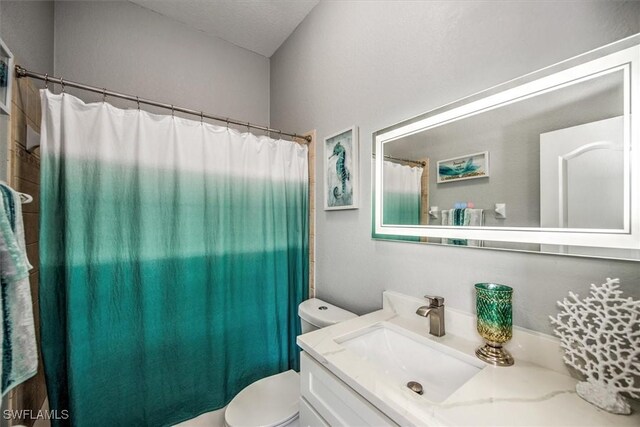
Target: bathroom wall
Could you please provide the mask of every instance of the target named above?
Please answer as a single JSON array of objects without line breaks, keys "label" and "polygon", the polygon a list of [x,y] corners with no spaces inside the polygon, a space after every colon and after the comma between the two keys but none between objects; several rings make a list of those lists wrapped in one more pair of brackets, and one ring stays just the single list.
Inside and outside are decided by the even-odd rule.
[{"label": "bathroom wall", "polygon": [[[269,60],[260,55],[199,31],[194,30],[179,22],[129,2],[84,2],[60,1],[55,3],[55,73],[64,78],[181,106],[260,124],[269,124]],[[131,103],[109,98],[110,103],[126,107],[135,107]],[[101,96],[80,92],[84,100],[99,100]],[[144,109],[154,111],[149,106]],[[160,110],[164,115],[168,110]]]},{"label": "bathroom wall", "polygon": [[[53,23],[54,3],[50,1],[36,1],[22,2],[1,0],[0,5],[0,37],[13,53],[17,64],[48,72],[53,72]],[[10,127],[7,117],[1,116],[0,122],[0,179],[7,179],[7,166],[8,134]]]},{"label": "bathroom wall", "polygon": [[46,73],[53,73],[53,36],[54,30],[53,23],[54,1],[11,1],[1,0],[0,5],[0,36],[18,60],[15,62],[27,68]]},{"label": "bathroom wall", "polygon": [[[35,198],[32,203],[23,205],[23,216],[28,257],[34,267],[30,272],[30,281],[37,337],[39,343],[39,311],[38,307],[39,263],[38,251],[39,189],[39,158],[37,154],[29,154],[25,148],[26,128],[27,124],[37,131],[40,124],[40,104],[36,86],[27,79],[13,80],[12,100],[10,121],[6,120],[3,136],[7,139],[0,141],[0,159],[4,159],[0,168],[0,179],[5,180],[17,190],[30,194]],[[53,2],[42,1],[16,2],[2,0],[0,4],[0,36],[15,56],[15,63],[44,72],[53,73],[53,34],[54,6]],[[17,387],[8,395],[11,402],[3,401],[3,409],[30,410],[36,415],[46,397],[46,389],[42,364],[40,364],[37,375]],[[9,421],[2,418],[2,426],[20,423],[24,425],[33,425],[33,419]]]},{"label": "bathroom wall", "polygon": [[[629,262],[380,241],[371,240],[371,135],[374,131],[457,99],[640,31],[640,2],[621,2],[453,1],[397,2],[321,2],[271,58],[271,120],[275,127],[298,129],[316,128],[319,145],[326,135],[355,124],[360,130],[361,209],[340,211],[318,211],[316,221],[316,292],[319,297],[359,313],[381,308],[381,291],[393,290],[417,296],[428,293],[443,295],[448,306],[471,312],[475,311],[473,284],[482,280],[508,284],[515,288],[515,324],[543,332],[550,332],[548,315],[556,312],[556,302],[570,290],[585,294],[590,283],[602,283],[606,277],[620,277],[628,295],[640,297],[640,263]],[[320,171],[316,181],[317,205],[322,206],[322,176]]]},{"label": "bathroom wall", "polygon": [[[28,258],[30,262],[34,267],[30,272],[29,278],[33,303],[33,308],[38,345],[40,349],[40,331],[38,289],[39,285],[39,214],[40,166],[39,149],[32,153],[27,152],[26,147],[27,125],[39,133],[41,115],[40,100],[36,86],[27,79],[14,80],[14,93],[11,118],[11,139],[9,145],[9,176],[8,183],[18,191],[26,193],[33,197],[33,201],[22,206],[25,231],[25,240]],[[46,388],[42,363],[39,363],[38,374],[16,388],[12,408],[19,409],[31,410],[35,413],[40,409],[46,396]],[[33,424],[33,419],[22,421],[29,425]],[[40,354],[39,361],[43,360]]]}]

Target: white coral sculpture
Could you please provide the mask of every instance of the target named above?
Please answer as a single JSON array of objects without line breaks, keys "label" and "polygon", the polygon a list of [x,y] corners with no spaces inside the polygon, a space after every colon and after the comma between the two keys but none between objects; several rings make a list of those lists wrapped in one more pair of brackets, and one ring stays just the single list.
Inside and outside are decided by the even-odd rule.
[{"label": "white coral sculpture", "polygon": [[577,394],[589,402],[607,411],[618,414],[631,414],[631,409],[627,401],[620,393],[626,393],[634,398],[640,397],[640,301],[634,301],[631,297],[623,298],[618,279],[607,279],[606,283],[599,286],[592,284],[589,296],[581,300],[573,292],[557,305],[563,310],[555,317],[550,316],[551,322],[555,327],[555,334],[560,337],[561,345],[565,352],[564,361],[584,375],[586,381],[579,382],[576,386]]}]

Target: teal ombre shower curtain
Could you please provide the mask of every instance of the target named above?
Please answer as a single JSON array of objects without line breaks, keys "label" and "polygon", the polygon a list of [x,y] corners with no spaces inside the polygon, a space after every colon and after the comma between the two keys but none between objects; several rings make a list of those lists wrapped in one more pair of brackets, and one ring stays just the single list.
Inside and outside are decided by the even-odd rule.
[{"label": "teal ombre shower curtain", "polygon": [[292,142],[270,139],[186,119],[155,115],[135,109],[122,110],[105,103],[87,104],[68,94],[56,95],[42,90],[41,263],[40,305],[42,346],[51,409],[68,410],[70,418],[53,424],[81,426],[166,426],[225,405],[241,389],[259,378],[297,367],[298,304],[307,297],[308,271],[308,175],[307,148]]},{"label": "teal ombre shower curtain", "polygon": [[[420,225],[421,193],[422,190],[421,181],[423,167],[413,167],[389,161],[383,161],[383,196],[384,200],[383,209],[383,220],[384,224],[398,225]],[[399,240],[416,241],[420,241],[420,237],[393,235],[386,235],[383,237]]]}]

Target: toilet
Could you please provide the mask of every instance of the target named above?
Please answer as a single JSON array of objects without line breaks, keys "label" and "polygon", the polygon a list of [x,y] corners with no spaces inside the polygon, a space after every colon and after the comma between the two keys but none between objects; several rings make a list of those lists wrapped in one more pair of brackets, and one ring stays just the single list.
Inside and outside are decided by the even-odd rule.
[{"label": "toilet", "polygon": [[[244,388],[229,404],[225,412],[225,427],[278,427],[283,426],[298,427],[300,388],[300,378],[298,373],[292,369],[257,381]],[[355,314],[318,299],[313,298],[302,302],[299,306],[298,314],[300,318],[302,334],[347,320],[358,316]]]}]

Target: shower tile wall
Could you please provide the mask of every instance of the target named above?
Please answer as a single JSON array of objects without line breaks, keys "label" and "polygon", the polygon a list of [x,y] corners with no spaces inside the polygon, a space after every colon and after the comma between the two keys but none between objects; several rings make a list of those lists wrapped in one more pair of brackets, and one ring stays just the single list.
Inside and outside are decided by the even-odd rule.
[{"label": "shower tile wall", "polygon": [[[39,232],[39,180],[40,160],[38,152],[31,154],[26,151],[26,139],[27,125],[39,133],[41,114],[38,90],[29,79],[14,80],[8,156],[8,182],[15,189],[33,196],[33,203],[22,205],[28,257],[34,267],[30,273],[30,281],[38,345],[40,349],[40,334],[38,296],[39,274],[39,248],[38,244]],[[40,363],[37,375],[15,389],[11,398],[11,409],[33,410],[35,414],[39,410],[46,396],[46,389],[42,364]],[[33,420],[20,420],[24,425],[33,426]]]},{"label": "shower tile wall", "polygon": [[315,203],[316,159],[316,134],[315,130],[306,134],[312,137],[312,141],[308,144],[309,156],[309,210],[309,297],[315,297],[315,220],[316,214]]}]

